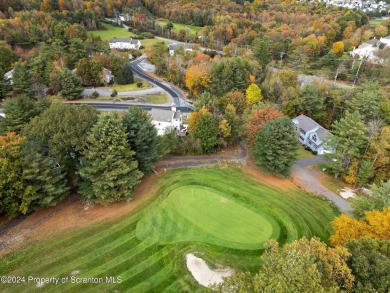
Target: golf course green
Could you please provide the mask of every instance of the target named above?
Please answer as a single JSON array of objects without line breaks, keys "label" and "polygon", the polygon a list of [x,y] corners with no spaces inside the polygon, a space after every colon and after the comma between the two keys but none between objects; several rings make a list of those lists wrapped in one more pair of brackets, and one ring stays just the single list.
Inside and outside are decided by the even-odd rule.
[{"label": "golf course green", "polygon": [[150,243],[159,244],[167,244],[185,241],[198,241],[238,249],[261,249],[264,241],[273,238],[278,238],[279,231],[279,227],[277,223],[273,218],[266,214],[262,215],[261,210],[255,211],[241,202],[224,196],[211,189],[195,185],[188,185],[173,190],[165,200],[154,209],[150,210],[147,215],[138,222],[137,227],[137,237]]},{"label": "golf course green", "polygon": [[[304,236],[308,237],[317,236],[326,242],[331,232],[330,222],[339,214],[328,202],[305,192],[291,185],[290,189],[279,189],[255,180],[234,165],[172,170],[158,175],[153,182],[157,190],[151,200],[140,205],[135,211],[114,220],[106,220],[56,236],[0,259],[0,276],[23,276],[68,278],[67,282],[56,284],[45,283],[40,285],[32,282],[22,282],[18,284],[0,284],[0,292],[175,292],[204,292],[204,288],[197,284],[186,266],[186,253],[192,253],[203,258],[212,269],[218,266],[230,267],[237,271],[257,272],[261,264],[260,258],[264,241],[268,239],[277,239],[282,245]],[[98,278],[99,283],[85,282],[71,282],[71,278],[82,280],[86,278]],[[120,282],[107,282],[106,277],[120,277]]]}]

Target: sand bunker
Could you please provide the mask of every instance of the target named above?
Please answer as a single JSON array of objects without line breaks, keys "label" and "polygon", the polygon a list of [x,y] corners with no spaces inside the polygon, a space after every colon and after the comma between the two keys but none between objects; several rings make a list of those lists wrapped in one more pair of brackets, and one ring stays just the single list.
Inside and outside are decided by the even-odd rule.
[{"label": "sand bunker", "polygon": [[227,277],[231,276],[234,272],[232,269],[228,268],[215,270],[211,270],[203,259],[197,257],[191,253],[186,255],[187,267],[197,282],[203,286],[208,287],[212,284],[215,283],[219,284],[223,282],[223,277]]}]

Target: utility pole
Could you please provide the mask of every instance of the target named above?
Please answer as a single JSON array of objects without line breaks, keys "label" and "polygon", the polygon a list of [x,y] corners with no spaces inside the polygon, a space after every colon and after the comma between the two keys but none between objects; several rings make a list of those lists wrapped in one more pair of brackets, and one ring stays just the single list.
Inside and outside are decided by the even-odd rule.
[{"label": "utility pole", "polygon": [[340,64],[337,69],[336,72],[334,82],[335,85],[338,76],[340,72],[344,67],[342,64]]},{"label": "utility pole", "polygon": [[355,84],[357,80],[360,69],[364,61],[364,59],[359,60],[362,62],[360,63],[357,71],[355,76],[352,88],[356,87],[355,86]]}]

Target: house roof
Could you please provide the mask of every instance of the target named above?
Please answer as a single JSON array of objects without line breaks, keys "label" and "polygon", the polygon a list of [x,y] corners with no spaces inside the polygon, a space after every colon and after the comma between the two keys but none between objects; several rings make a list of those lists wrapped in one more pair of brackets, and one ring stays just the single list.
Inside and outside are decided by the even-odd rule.
[{"label": "house roof", "polygon": [[317,127],[321,127],[321,125],[316,122],[312,119],[304,115],[300,115],[293,120],[297,120],[299,128],[300,128],[306,132],[312,130]]},{"label": "house roof", "polygon": [[139,40],[138,39],[126,38],[112,38],[110,41],[110,43],[115,43],[120,42],[134,44],[138,44]]},{"label": "house roof", "polygon": [[168,44],[169,50],[175,50],[179,48],[184,47],[184,49],[191,50],[192,50],[193,47],[192,44],[184,43],[186,44],[180,43],[179,43]]},{"label": "house roof", "polygon": [[313,131],[313,129],[317,136],[321,141],[325,141],[328,137],[332,135],[329,131],[324,128],[319,124],[312,119],[304,115],[301,115],[293,119],[298,121],[298,127],[305,131],[305,132],[312,131]]},{"label": "house roof", "polygon": [[373,46],[376,46],[379,42],[380,41],[376,39],[372,39],[364,43],[369,44]]},{"label": "house roof", "polygon": [[108,69],[103,67],[102,71],[103,69],[103,73],[108,74],[108,75],[112,74],[112,71]]},{"label": "house roof", "polygon": [[173,117],[175,119],[180,118],[181,114],[181,112],[179,111],[175,111]]},{"label": "house roof", "polygon": [[323,141],[324,141],[330,136],[332,136],[332,134],[327,130],[321,126],[315,131],[315,132],[320,140]]},{"label": "house roof", "polygon": [[172,111],[171,110],[163,109],[152,108],[152,109],[149,113],[154,121],[169,122],[171,122],[173,115]]},{"label": "house roof", "polygon": [[14,70],[15,69],[13,69],[9,71],[4,74],[4,77],[7,78],[12,78]]}]

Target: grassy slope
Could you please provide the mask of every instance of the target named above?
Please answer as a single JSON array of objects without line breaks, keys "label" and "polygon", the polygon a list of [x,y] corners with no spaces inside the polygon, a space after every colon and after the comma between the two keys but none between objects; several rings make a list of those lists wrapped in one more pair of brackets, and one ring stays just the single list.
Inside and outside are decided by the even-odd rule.
[{"label": "grassy slope", "polygon": [[[202,27],[189,25],[182,24],[174,22],[171,23],[174,25],[173,29],[174,31],[178,31],[182,29],[188,29],[190,34],[194,34],[202,29]],[[163,26],[165,26],[168,22],[169,21],[158,20],[157,23]]]},{"label": "grassy slope", "polygon": [[137,223],[153,209],[164,201],[171,192],[182,186],[195,185],[212,188],[230,199],[241,203],[255,211],[260,211],[273,217],[279,224],[281,233],[277,239],[283,243],[304,236],[310,237],[315,235],[327,240],[330,232],[330,222],[338,213],[323,200],[310,196],[298,189],[283,192],[255,182],[235,167],[230,166],[226,168],[213,168],[181,169],[170,171],[160,177],[157,183],[160,187],[153,203],[147,208],[140,209],[136,212],[114,221],[100,223],[74,231],[1,259],[0,268],[0,275],[49,277],[58,276],[62,277],[70,276],[71,272],[79,270],[77,277],[92,277],[121,276],[124,281],[120,284],[77,284],[45,285],[41,288],[37,288],[36,284],[26,283],[15,285],[0,285],[0,292],[42,291],[54,292],[112,292],[116,290],[123,292],[203,292],[202,288],[196,284],[186,268],[185,261],[186,253],[193,252],[202,257],[211,265],[223,264],[242,270],[258,271],[259,265],[259,256],[262,250],[240,250],[199,242],[181,242],[164,245],[155,245],[138,239],[136,233]]},{"label": "grassy slope", "polygon": [[[169,102],[169,97],[164,93],[160,94],[152,95],[139,95],[146,99],[146,104],[156,104],[156,105],[160,104],[164,104]],[[81,100],[84,101],[92,101],[90,102],[97,101],[117,101],[133,103],[137,103],[137,102],[129,100],[125,100],[123,99],[127,97],[125,96],[118,96],[114,97],[108,96],[100,96],[97,98],[85,98]]]},{"label": "grassy slope", "polygon": [[121,38],[136,37],[136,35],[130,32],[122,27],[119,27],[104,23],[101,24],[106,28],[106,30],[90,31],[89,30],[88,34],[93,35],[100,36],[103,41],[108,41],[112,38],[114,37]]},{"label": "grassy slope", "polygon": [[[109,85],[110,89],[115,89],[119,92],[136,91],[147,89],[151,88],[151,84],[145,81],[139,79],[135,79],[134,83],[132,84],[124,84],[126,85],[115,84],[110,86]],[[140,89],[137,85],[137,83],[141,82],[143,83],[143,87],[141,88]]]}]

